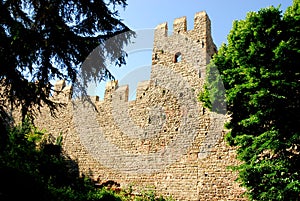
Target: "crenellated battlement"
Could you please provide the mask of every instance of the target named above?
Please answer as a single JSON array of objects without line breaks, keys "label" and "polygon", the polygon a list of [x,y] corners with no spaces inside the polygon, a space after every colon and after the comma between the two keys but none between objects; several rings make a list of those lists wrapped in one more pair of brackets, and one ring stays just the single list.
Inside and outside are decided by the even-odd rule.
[{"label": "crenellated battlement", "polygon": [[[106,83],[106,87],[105,92],[104,101],[112,101],[113,98],[115,98],[119,101],[124,102],[128,102],[129,100],[129,85],[123,85],[119,86],[118,81],[119,80],[114,80]],[[149,89],[150,85],[150,81],[140,81],[142,82],[138,82],[136,92],[136,99],[140,99],[144,96],[146,91]]]},{"label": "crenellated battlement", "polygon": [[[111,80],[106,83],[104,95],[104,99],[103,101],[108,103],[115,99],[119,102],[128,102],[129,100],[129,85],[120,85],[119,87],[119,83],[118,80]],[[72,101],[72,97],[73,89],[71,85],[67,86],[65,80],[58,80],[54,85],[54,92],[52,96],[53,100],[57,102],[68,102]],[[150,81],[148,80],[149,81],[144,81],[138,82],[136,92],[136,99],[140,99],[144,96],[146,91],[149,89],[150,85]],[[92,102],[96,103],[100,101],[98,96],[90,96],[89,98]]]},{"label": "crenellated battlement", "polygon": [[77,162],[79,172],[92,178],[99,178],[103,180],[112,180],[120,183],[122,188],[127,189],[130,185],[135,193],[139,193],[152,185],[158,195],[171,196],[176,200],[187,200],[191,201],[206,200],[243,200],[239,195],[244,192],[235,182],[237,176],[227,168],[237,163],[234,150],[226,144],[223,138],[225,133],[223,129],[224,117],[203,109],[202,103],[197,100],[205,78],[205,69],[211,57],[217,51],[211,36],[210,20],[205,12],[197,12],[194,17],[194,26],[193,30],[187,30],[187,17],[175,18],[173,25],[173,33],[168,36],[168,23],[162,23],[156,27],[153,48],[151,74],[150,80],[137,83],[136,100],[129,102],[129,85],[120,86],[118,80],[113,80],[106,83],[104,95],[104,100],[99,101],[99,96],[89,97],[89,101],[71,100],[72,86],[67,86],[64,80],[56,81],[52,97],[54,101],[66,103],[66,107],[59,110],[56,117],[52,117],[47,108],[41,108],[41,114],[36,118],[35,123],[40,129],[45,129],[54,137],[61,133],[63,137],[62,149],[64,153]]},{"label": "crenellated battlement", "polygon": [[206,12],[202,11],[194,14],[194,26],[192,30],[187,30],[187,19],[185,16],[178,18],[173,21],[173,30],[172,34],[168,35],[168,26],[167,22],[160,24],[155,28],[154,39],[154,48],[161,50],[165,48],[164,47],[172,45],[176,45],[176,47],[170,46],[174,49],[179,48],[184,42],[176,41],[176,43],[173,43],[179,35],[187,38],[185,39],[192,42],[203,50],[202,57],[203,55],[207,56],[205,64],[207,64],[211,57],[216,51],[216,47],[212,40],[211,33],[211,22]]},{"label": "crenellated battlement", "polygon": [[[173,34],[179,34],[177,33],[185,34],[189,31],[205,32],[208,34],[210,34],[210,30],[211,24],[210,20],[206,12],[204,11],[203,11],[196,13],[194,16],[194,26],[192,30],[187,30],[187,20],[186,16],[181,17],[174,19],[173,24]],[[157,37],[159,38],[163,36],[167,37],[168,35],[168,26],[167,21],[156,26],[155,31],[155,38]]]},{"label": "crenellated battlement", "polygon": [[[149,88],[151,82],[155,82],[153,77],[160,76],[159,68],[154,68],[155,65],[158,65],[170,68],[171,71],[177,71],[189,80],[193,80],[200,89],[206,73],[205,68],[209,62],[211,57],[216,51],[216,47],[213,42],[211,35],[211,23],[209,18],[205,11],[194,14],[194,28],[191,30],[187,30],[187,19],[185,16],[174,19],[173,24],[173,33],[168,36],[168,26],[167,22],[161,23],[155,28],[152,61],[152,68],[150,81],[147,81],[139,83],[136,90],[136,99],[143,97],[145,90]],[[113,95],[117,90],[119,98],[117,98],[128,102],[129,92],[129,86],[119,86],[117,79],[106,83],[104,95],[104,101],[112,101]],[[71,86],[66,86],[65,81],[61,80],[56,83],[54,87],[54,95],[55,99],[61,99],[65,101],[71,100],[72,90]],[[198,80],[202,78],[202,82]]]}]

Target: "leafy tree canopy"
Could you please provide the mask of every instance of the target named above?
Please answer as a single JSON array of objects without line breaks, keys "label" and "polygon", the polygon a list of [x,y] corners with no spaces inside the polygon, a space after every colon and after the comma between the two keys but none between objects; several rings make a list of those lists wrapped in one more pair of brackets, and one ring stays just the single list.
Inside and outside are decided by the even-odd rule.
[{"label": "leafy tree canopy", "polygon": [[[248,196],[253,200],[300,200],[300,177],[299,173],[300,155],[300,49],[300,0],[294,0],[292,5],[282,14],[279,8],[271,7],[248,13],[246,19],[234,22],[233,27],[228,36],[228,43],[222,45],[218,52],[213,58],[213,65],[208,68],[217,67],[224,84],[227,110],[231,118],[227,126],[230,130],[226,138],[230,145],[237,147],[238,158],[244,163],[235,168],[239,171],[239,179],[247,190]],[[217,101],[221,102],[224,97],[222,93],[213,91],[218,86],[210,80],[213,76],[208,74],[207,90],[200,96],[207,106],[211,106]]]},{"label": "leafy tree canopy", "polygon": [[[126,0],[41,0],[2,0],[0,3],[0,11],[1,15],[0,22],[0,78],[2,87],[1,91],[0,110],[2,115],[6,104],[21,105],[24,116],[33,106],[39,106],[45,102],[51,109],[55,109],[55,104],[50,100],[48,95],[51,91],[51,81],[55,79],[64,79],[74,83],[80,73],[85,84],[90,80],[100,81],[105,78],[112,76],[104,65],[104,61],[107,57],[114,61],[119,65],[124,64],[126,53],[122,51],[124,45],[128,42],[133,33],[127,31],[129,30],[119,18],[116,7],[126,7]],[[79,68],[87,56],[99,45],[98,58],[97,62],[92,63],[86,68]],[[115,40],[110,41],[110,46],[105,45],[105,40],[121,33],[125,33]]]}]

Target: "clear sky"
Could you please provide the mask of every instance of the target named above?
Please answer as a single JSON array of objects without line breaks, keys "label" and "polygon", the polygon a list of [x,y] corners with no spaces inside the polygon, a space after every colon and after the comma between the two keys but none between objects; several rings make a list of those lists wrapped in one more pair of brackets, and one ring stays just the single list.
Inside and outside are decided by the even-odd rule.
[{"label": "clear sky", "polygon": [[120,17],[124,19],[124,23],[130,28],[134,30],[136,29],[155,28],[157,25],[166,21],[169,25],[170,30],[172,27],[172,23],[174,19],[182,16],[187,16],[188,26],[192,30],[194,14],[200,11],[206,11],[212,22],[212,32],[213,38],[217,46],[221,45],[222,42],[226,42],[226,37],[230,30],[231,29],[233,20],[240,19],[244,19],[248,11],[257,11],[261,8],[268,7],[272,5],[276,7],[281,4],[281,10],[286,10],[286,8],[292,4],[292,0],[128,0],[128,5],[125,10],[120,10]]},{"label": "clear sky", "polygon": [[[192,29],[194,14],[200,11],[206,11],[211,20],[212,36],[215,43],[218,48],[224,41],[226,44],[226,38],[230,30],[231,30],[233,21],[236,20],[244,19],[248,11],[257,11],[262,8],[268,7],[272,5],[276,7],[281,5],[280,9],[285,11],[288,6],[292,5],[292,0],[210,0],[131,0],[127,0],[128,5],[125,9],[119,8],[120,17],[127,26],[134,31],[138,31],[148,29],[154,29],[159,23],[167,22],[170,31],[172,28],[173,20],[179,17],[186,16],[188,29]],[[127,65],[120,69],[112,68],[111,71],[120,82],[122,84],[128,84],[128,82],[134,82],[135,84],[130,83],[130,90],[131,96],[134,96],[134,89],[133,88],[137,81],[149,79],[150,68],[151,64],[151,48],[135,51],[131,48],[127,61]],[[103,98],[104,84],[100,84],[97,88],[93,87],[89,90],[92,95],[97,95]]]}]

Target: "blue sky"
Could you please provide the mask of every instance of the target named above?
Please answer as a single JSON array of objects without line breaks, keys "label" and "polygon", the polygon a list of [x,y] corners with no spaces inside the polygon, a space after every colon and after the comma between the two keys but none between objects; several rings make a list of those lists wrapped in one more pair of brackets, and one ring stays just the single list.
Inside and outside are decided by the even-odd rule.
[{"label": "blue sky", "polygon": [[284,10],[292,4],[292,0],[215,0],[144,0],[128,0],[128,5],[125,10],[121,9],[120,12],[120,17],[124,19],[124,23],[132,29],[136,29],[155,28],[156,25],[166,21],[169,25],[169,30],[172,26],[172,23],[175,18],[183,16],[187,16],[188,22],[188,26],[191,30],[193,26],[193,20],[195,12],[203,11],[207,12],[212,22],[212,34],[217,47],[223,42],[226,42],[226,37],[232,26],[232,21],[245,18],[247,12],[252,11],[257,11],[261,8],[264,8],[272,5],[276,7],[281,4],[281,9]]},{"label": "blue sky", "polygon": [[[121,8],[119,9],[120,17],[129,28],[135,31],[152,30],[159,24],[164,22],[168,22],[169,31],[171,31],[174,18],[186,16],[188,29],[192,29],[194,14],[200,11],[206,11],[211,20],[212,25],[212,37],[218,48],[224,41],[226,44],[226,38],[230,30],[231,30],[233,21],[243,19],[244,19],[248,11],[257,11],[262,8],[268,7],[272,5],[276,7],[281,5],[280,9],[285,11],[288,6],[292,5],[292,0],[228,0],[224,1],[220,0],[145,0],[127,0],[128,5],[125,9]],[[110,69],[114,76],[119,80],[120,84],[130,84],[130,99],[134,99],[134,87],[138,81],[150,79],[149,78],[151,63],[151,48],[141,48],[131,47],[128,52],[127,65],[123,67],[119,68],[114,67]],[[103,97],[104,89],[104,82],[97,87],[93,86],[89,89],[90,95],[97,95],[101,98]],[[146,46],[151,46],[151,42],[143,45]],[[147,41],[153,42],[151,36]]]}]

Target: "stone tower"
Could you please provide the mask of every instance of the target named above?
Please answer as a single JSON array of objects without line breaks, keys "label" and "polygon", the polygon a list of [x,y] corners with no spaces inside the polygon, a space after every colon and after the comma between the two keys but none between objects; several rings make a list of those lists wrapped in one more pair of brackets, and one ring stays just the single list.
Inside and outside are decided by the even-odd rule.
[{"label": "stone tower", "polygon": [[243,190],[234,181],[237,176],[226,167],[237,163],[234,150],[227,146],[223,139],[224,132],[223,130],[224,116],[212,113],[203,108],[197,97],[202,87],[205,76],[205,68],[216,49],[211,36],[210,20],[205,12],[195,13],[193,30],[187,30],[187,22],[186,17],[175,19],[173,25],[173,33],[168,36],[168,27],[167,23],[160,24],[155,28],[152,58],[151,79],[138,84],[136,95],[136,100],[128,101],[128,86],[119,86],[117,81],[112,81],[107,84],[103,101],[96,97],[91,99],[93,104],[78,101],[70,99],[71,87],[65,88],[64,82],[59,82],[56,88],[61,88],[63,95],[55,94],[53,98],[68,103],[66,107],[60,110],[56,118],[50,116],[45,108],[35,122],[41,128],[45,128],[51,135],[63,134],[63,148],[66,154],[78,162],[78,167],[80,172],[93,178],[98,178],[102,181],[111,180],[120,183],[122,188],[132,187],[135,193],[147,189],[155,191],[158,195],[171,196],[177,200],[237,200]]},{"label": "stone tower", "polygon": [[[162,49],[167,49],[170,53],[176,51],[175,54],[181,51],[185,56],[185,60],[195,65],[204,71],[206,64],[208,64],[211,57],[216,51],[216,47],[212,40],[211,33],[211,23],[209,18],[206,13],[207,12],[201,11],[203,12],[196,13],[194,19],[194,30],[187,30],[187,22],[186,17],[183,17],[175,19],[173,25],[173,34],[170,36],[168,36],[168,27],[167,23],[163,23],[157,26],[155,30],[154,41],[154,55],[160,55]],[[157,63],[157,59],[153,57],[153,64]]]}]

